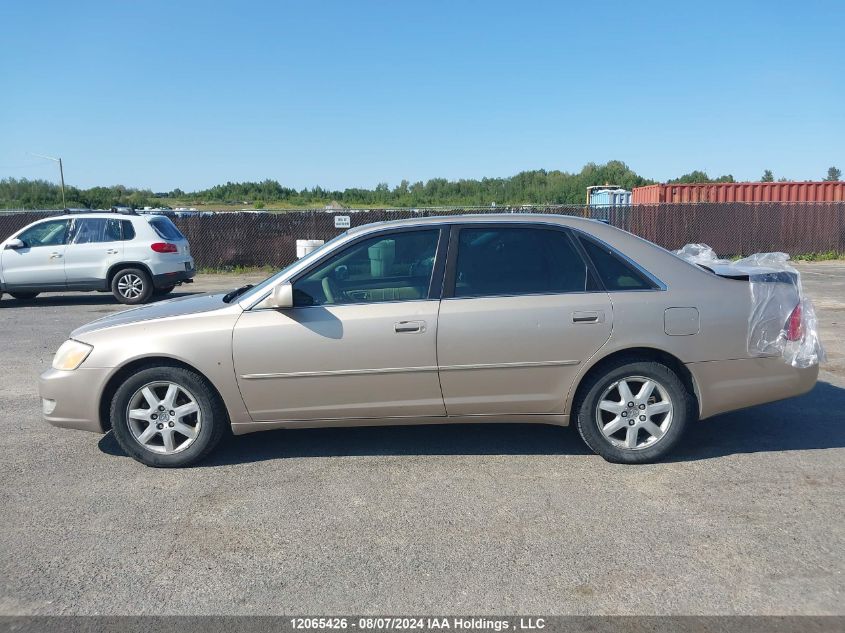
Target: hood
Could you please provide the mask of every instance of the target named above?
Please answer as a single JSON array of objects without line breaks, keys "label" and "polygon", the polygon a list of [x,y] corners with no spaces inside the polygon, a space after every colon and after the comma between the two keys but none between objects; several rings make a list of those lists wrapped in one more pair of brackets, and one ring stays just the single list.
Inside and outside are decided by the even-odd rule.
[{"label": "hood", "polygon": [[231,309],[234,305],[239,307],[237,303],[228,304],[223,301],[224,293],[215,293],[189,296],[158,302],[111,314],[91,322],[76,329],[69,335],[73,338],[96,331],[145,321],[203,313],[221,309]]}]

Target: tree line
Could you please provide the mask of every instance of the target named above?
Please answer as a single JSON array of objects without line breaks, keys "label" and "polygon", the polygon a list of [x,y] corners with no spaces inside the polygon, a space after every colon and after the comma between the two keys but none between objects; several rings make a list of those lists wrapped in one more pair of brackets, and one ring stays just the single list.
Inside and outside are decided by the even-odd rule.
[{"label": "tree line", "polygon": [[[298,207],[309,208],[320,207],[336,202],[343,206],[363,207],[489,206],[493,202],[500,206],[584,203],[587,187],[607,184],[627,189],[655,183],[639,175],[623,162],[613,160],[603,164],[588,163],[577,173],[541,170],[524,171],[512,177],[452,180],[437,178],[412,183],[404,180],[394,187],[382,182],[374,188],[349,188],[342,190],[330,190],[317,186],[300,190],[284,186],[274,179],[255,182],[228,183],[195,192],[185,192],[179,189],[155,193],[148,189],[127,188],[121,185],[83,189],[66,186],[65,197],[67,207],[102,208],[123,205],[137,207],[160,206],[166,202],[178,204],[204,204]],[[6,178],[0,181],[0,208],[62,208],[61,187],[48,181]],[[710,176],[704,171],[695,170],[667,182],[672,183],[735,182],[732,175]],[[838,180],[842,174],[836,167],[830,167],[826,180]],[[772,178],[770,170],[766,170],[764,180]]]},{"label": "tree line", "polygon": [[[60,185],[43,180],[34,180],[7,178],[0,181],[0,208],[15,209],[62,209],[62,194]],[[88,189],[81,189],[71,186],[65,186],[65,203],[67,207],[74,208],[107,209],[120,204],[138,208],[155,204],[155,196],[151,190],[141,190],[117,185],[110,187],[95,187]]]}]

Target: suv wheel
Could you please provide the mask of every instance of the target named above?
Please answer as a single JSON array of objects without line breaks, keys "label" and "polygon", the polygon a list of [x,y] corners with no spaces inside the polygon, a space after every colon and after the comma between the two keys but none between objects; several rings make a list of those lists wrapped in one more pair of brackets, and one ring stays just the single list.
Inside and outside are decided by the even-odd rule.
[{"label": "suv wheel", "polygon": [[590,449],[610,462],[633,464],[654,462],[666,456],[681,438],[688,422],[695,417],[694,400],[681,380],[669,367],[654,361],[623,362],[594,376],[585,387],[579,400],[573,409],[579,434]]},{"label": "suv wheel", "polygon": [[10,295],[18,300],[31,300],[37,297],[41,293],[35,292],[11,292]]},{"label": "suv wheel", "polygon": [[219,443],[228,422],[224,407],[207,380],[198,374],[185,368],[164,366],[147,368],[130,376],[117,390],[111,402],[110,414],[113,432],[119,444],[131,457],[147,465],[157,467],[180,467],[190,465],[208,454]]},{"label": "suv wheel", "polygon": [[130,305],[134,305],[144,303],[149,300],[153,291],[152,282],[148,273],[142,269],[132,268],[129,268],[118,271],[114,276],[111,283],[112,293],[119,302]]}]

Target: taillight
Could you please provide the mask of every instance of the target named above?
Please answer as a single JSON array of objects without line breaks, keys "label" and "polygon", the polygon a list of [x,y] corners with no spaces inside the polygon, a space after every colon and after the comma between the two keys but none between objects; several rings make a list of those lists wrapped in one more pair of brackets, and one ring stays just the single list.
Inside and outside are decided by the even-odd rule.
[{"label": "taillight", "polygon": [[171,243],[162,242],[160,243],[155,243],[151,244],[152,250],[159,253],[175,253],[179,251],[176,245]]},{"label": "taillight", "polygon": [[788,319],[786,325],[786,337],[788,341],[797,341],[802,339],[803,335],[802,312],[802,304],[799,302],[793,310]]}]

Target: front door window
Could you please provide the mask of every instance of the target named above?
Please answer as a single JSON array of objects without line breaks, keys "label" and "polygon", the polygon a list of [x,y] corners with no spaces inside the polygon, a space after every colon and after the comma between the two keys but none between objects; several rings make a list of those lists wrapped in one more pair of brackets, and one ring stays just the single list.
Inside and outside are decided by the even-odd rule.
[{"label": "front door window", "polygon": [[17,236],[24,244],[28,248],[33,248],[45,246],[57,246],[65,244],[68,225],[68,220],[56,220],[43,222],[33,226]]},{"label": "front door window", "polygon": [[440,229],[405,231],[382,235],[361,241],[346,248],[295,282],[294,287],[294,298],[296,306],[335,305],[427,299],[433,271]]}]

